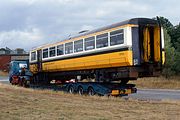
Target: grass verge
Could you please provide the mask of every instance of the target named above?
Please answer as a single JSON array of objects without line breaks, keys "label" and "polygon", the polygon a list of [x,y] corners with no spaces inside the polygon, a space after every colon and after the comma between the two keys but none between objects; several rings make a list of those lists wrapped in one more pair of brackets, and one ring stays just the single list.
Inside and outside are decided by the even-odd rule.
[{"label": "grass verge", "polygon": [[47,90],[36,90],[17,87],[8,85],[0,84],[0,119],[5,120],[12,120],[10,119],[17,120],[21,119],[24,120],[67,120],[71,119],[78,120],[120,120],[134,119],[132,120],[147,119],[151,120],[154,119],[171,119],[175,120],[180,118],[180,101],[171,101],[167,100],[159,101],[140,101],[131,99],[129,100],[125,100],[121,98],[107,97],[103,97],[93,96],[95,97],[82,96],[66,94],[62,92],[58,92]]},{"label": "grass verge", "polygon": [[8,72],[6,72],[0,71],[0,76],[8,76]]},{"label": "grass verge", "polygon": [[158,89],[180,89],[180,77],[173,77],[169,79],[167,79],[163,77],[152,77],[150,78],[139,78],[139,79],[135,81],[131,81],[130,83],[136,84],[136,87],[139,88],[143,88]]}]

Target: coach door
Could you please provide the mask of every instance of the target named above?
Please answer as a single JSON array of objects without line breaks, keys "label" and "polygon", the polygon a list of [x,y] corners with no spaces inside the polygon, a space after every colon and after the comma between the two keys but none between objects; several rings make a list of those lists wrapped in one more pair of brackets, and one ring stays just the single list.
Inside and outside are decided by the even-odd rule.
[{"label": "coach door", "polygon": [[157,62],[162,62],[162,43],[161,32],[161,28],[159,26],[155,26],[154,29],[154,47],[155,45],[154,50],[154,61]]},{"label": "coach door", "polygon": [[37,62],[38,68],[38,72],[41,72],[42,70],[42,50],[38,50],[37,53]]},{"label": "coach door", "polygon": [[152,63],[157,62],[161,62],[161,47],[160,28],[157,26],[144,26],[142,31],[143,33],[143,42],[142,46],[143,50],[142,57],[144,62]]}]

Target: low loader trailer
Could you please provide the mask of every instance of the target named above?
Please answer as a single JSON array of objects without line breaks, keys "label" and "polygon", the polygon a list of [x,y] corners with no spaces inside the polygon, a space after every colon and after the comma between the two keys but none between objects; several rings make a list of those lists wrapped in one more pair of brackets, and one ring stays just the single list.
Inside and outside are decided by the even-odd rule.
[{"label": "low loader trailer", "polygon": [[90,96],[92,96],[96,94],[96,95],[109,96],[127,96],[127,95],[132,93],[136,93],[137,89],[136,90],[135,85],[131,84],[126,84],[126,85],[119,83],[106,83],[90,82],[85,83],[83,82],[76,82],[78,83],[73,83],[67,84],[66,89],[69,93],[77,93],[81,95],[86,94]]},{"label": "low loader trailer", "polygon": [[58,91],[64,91],[72,94],[76,93],[80,95],[87,95],[91,96],[95,95],[106,96],[126,96],[129,94],[138,92],[137,91],[137,89],[136,89],[134,84],[127,84],[115,82],[86,82],[88,81],[82,82],[84,81],[78,82],[77,80],[73,79],[64,81],[58,80],[52,80],[49,84],[37,83],[39,84],[32,82],[35,78],[29,69],[29,65],[28,61],[13,61],[10,63],[10,67],[9,80],[12,85],[17,85],[25,87],[45,89],[50,89]]}]

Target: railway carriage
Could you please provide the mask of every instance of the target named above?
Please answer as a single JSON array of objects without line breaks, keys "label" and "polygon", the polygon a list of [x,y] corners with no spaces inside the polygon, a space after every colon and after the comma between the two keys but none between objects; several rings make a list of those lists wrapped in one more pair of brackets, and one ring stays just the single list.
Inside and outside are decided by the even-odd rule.
[{"label": "railway carriage", "polygon": [[163,31],[158,21],[146,18],[136,18],[114,24],[101,28],[83,33],[76,36],[59,42],[38,47],[30,51],[30,69],[34,75],[34,82],[43,82],[48,83],[52,80],[59,80],[62,82],[67,80],[74,79],[78,81],[85,79],[89,79],[93,80],[97,82],[109,82],[119,80],[121,80],[121,83],[126,83],[130,80],[135,80],[140,77],[155,76],[159,75],[161,71],[162,65],[164,62],[164,51],[163,53],[164,46]]}]

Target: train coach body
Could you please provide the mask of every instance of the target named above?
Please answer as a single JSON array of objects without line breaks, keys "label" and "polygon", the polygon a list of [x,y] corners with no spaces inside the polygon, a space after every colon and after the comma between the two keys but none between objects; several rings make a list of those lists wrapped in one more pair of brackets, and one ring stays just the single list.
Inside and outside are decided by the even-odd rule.
[{"label": "train coach body", "polygon": [[62,80],[75,78],[80,75],[81,79],[88,77],[96,79],[96,81],[102,81],[106,80],[111,81],[119,79],[137,79],[138,77],[153,76],[157,75],[161,71],[161,67],[164,61],[164,55],[163,50],[164,46],[163,41],[163,33],[161,27],[156,20],[149,19],[145,18],[135,18],[122,22],[98,29],[84,33],[79,35],[60,42],[39,47],[30,51],[30,69],[35,75],[39,75],[42,77],[48,74],[48,78],[53,79],[62,79]]}]

